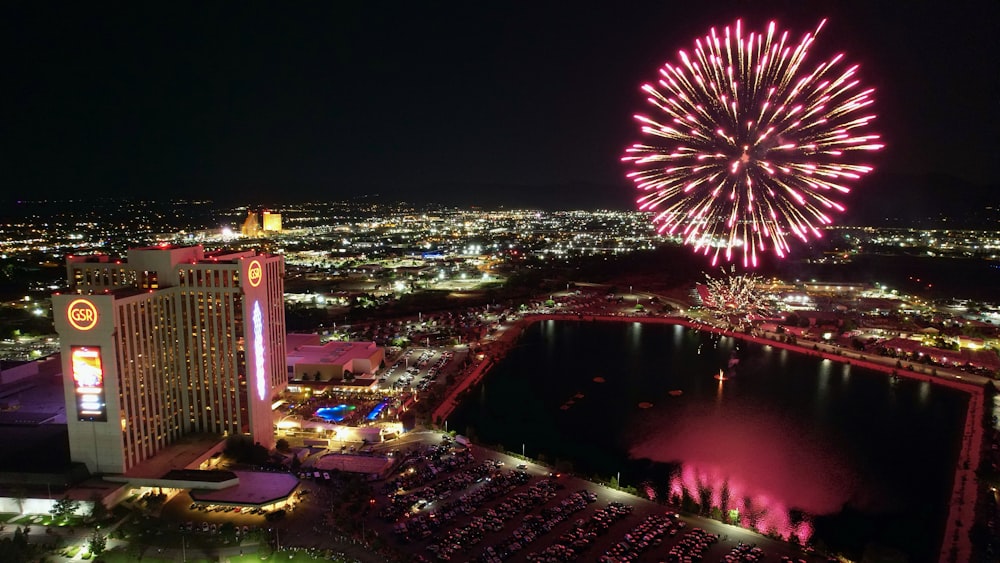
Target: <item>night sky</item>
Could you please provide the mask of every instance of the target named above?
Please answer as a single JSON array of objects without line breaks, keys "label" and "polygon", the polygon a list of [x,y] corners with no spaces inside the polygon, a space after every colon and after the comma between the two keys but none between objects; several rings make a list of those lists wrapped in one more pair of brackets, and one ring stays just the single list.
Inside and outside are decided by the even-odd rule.
[{"label": "night sky", "polygon": [[874,160],[880,170],[857,188],[890,175],[945,174],[976,186],[1000,185],[1000,2],[808,2],[708,2],[326,2],[273,4],[213,3],[186,6],[172,2],[106,6],[102,3],[7,2],[0,10],[4,63],[3,144],[0,151],[4,199],[73,198],[95,195],[131,195],[152,199],[201,198],[255,204],[299,200],[338,200],[377,193],[387,198],[462,204],[555,205],[563,208],[628,207],[633,195],[618,157],[639,136],[631,114],[646,110],[639,84],[655,78],[657,69],[713,26],[721,28],[741,17],[746,28],[761,29],[773,18],[796,39],[829,17],[810,56],[816,61],[842,51],[861,66],[861,79],[876,88],[876,125],[889,147]]}]

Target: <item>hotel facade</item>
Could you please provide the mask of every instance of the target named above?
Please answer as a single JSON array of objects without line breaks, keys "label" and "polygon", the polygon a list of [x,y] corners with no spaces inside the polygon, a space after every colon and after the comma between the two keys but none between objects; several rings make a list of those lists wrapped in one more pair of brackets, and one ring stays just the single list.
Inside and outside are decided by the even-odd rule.
[{"label": "hotel facade", "polygon": [[123,474],[187,434],[247,435],[268,449],[273,446],[272,396],[287,385],[283,292],[284,258],[252,252],[205,251],[201,246],[160,246],[130,249],[124,261],[97,254],[67,258],[67,272],[71,293],[52,297],[55,325],[61,341],[68,433],[72,460],[85,463],[92,473]]}]

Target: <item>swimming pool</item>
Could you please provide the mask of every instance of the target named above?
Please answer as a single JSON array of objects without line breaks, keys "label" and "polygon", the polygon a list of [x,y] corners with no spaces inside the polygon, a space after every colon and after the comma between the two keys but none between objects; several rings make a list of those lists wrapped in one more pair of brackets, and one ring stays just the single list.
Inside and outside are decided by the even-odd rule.
[{"label": "swimming pool", "polygon": [[319,409],[315,412],[315,416],[319,417],[327,421],[334,422],[341,422],[349,412],[357,408],[353,405],[342,404],[332,407],[324,407]]},{"label": "swimming pool", "polygon": [[371,412],[366,416],[367,420],[371,421],[378,417],[378,416],[387,405],[390,399],[385,399],[374,407]]}]

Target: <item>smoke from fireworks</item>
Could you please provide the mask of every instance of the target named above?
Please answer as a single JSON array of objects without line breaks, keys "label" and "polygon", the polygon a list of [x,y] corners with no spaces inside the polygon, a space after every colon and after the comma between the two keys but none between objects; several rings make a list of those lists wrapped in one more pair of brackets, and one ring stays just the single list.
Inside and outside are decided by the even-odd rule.
[{"label": "smoke from fireworks", "polygon": [[825,20],[814,33],[808,33],[796,45],[771,22],[764,33],[751,32],[744,37],[740,20],[719,35],[714,28],[696,43],[693,52],[679,51],[679,63],[664,64],[658,82],[642,86],[657,117],[635,115],[647,140],[630,146],[622,159],[633,167],[627,175],[642,193],[637,202],[641,210],[653,211],[659,233],[682,236],[684,243],[712,257],[713,266],[721,256],[729,262],[741,253],[744,266],[757,266],[758,253],[770,249],[781,258],[788,253],[790,236],[804,241],[822,236],[819,227],[832,223],[831,213],[846,209],[836,198],[850,192],[848,184],[873,170],[871,166],[855,162],[856,156],[882,148],[877,134],[869,133],[873,89],[861,87],[856,64],[844,67],[843,54],[813,65],[807,61],[809,50]]}]

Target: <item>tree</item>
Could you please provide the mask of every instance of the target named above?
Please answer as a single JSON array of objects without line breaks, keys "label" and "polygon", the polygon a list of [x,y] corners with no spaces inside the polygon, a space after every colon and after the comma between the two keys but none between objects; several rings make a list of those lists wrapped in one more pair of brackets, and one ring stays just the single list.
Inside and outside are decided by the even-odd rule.
[{"label": "tree", "polygon": [[19,513],[23,515],[24,511],[23,506],[25,501],[27,497],[27,491],[22,487],[19,486],[12,489],[11,494],[14,499],[18,505],[19,509]]},{"label": "tree", "polygon": [[290,450],[290,446],[287,440],[283,438],[279,438],[276,443],[276,449],[281,452],[287,452]]},{"label": "tree", "polygon": [[94,493],[90,498],[92,506],[89,517],[94,520],[102,520],[107,516],[108,512],[107,508],[103,503],[101,497],[98,493]]},{"label": "tree", "polygon": [[166,494],[161,493],[159,494],[153,494],[149,495],[146,499],[146,503],[147,507],[150,511],[155,511],[162,507],[166,500]]},{"label": "tree", "polygon": [[100,533],[96,529],[88,540],[88,551],[96,557],[100,555],[105,551],[107,543],[107,537]]},{"label": "tree", "polygon": [[79,508],[79,502],[75,500],[72,500],[67,497],[63,497],[62,499],[57,500],[49,511],[55,521],[58,522],[62,521],[68,516],[74,513]]}]

